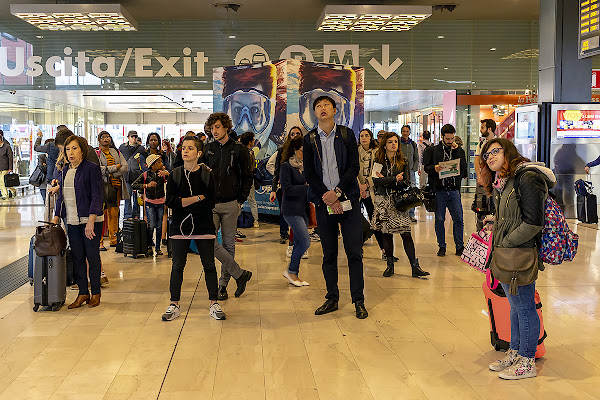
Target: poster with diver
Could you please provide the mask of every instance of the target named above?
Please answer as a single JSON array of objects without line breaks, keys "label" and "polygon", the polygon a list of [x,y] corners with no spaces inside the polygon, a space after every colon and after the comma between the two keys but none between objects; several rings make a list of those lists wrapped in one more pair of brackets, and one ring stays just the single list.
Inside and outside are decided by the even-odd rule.
[{"label": "poster with diver", "polygon": [[[250,130],[255,133],[255,153],[257,164],[271,156],[285,142],[289,129],[294,126],[300,126],[305,134],[318,125],[312,109],[312,104],[318,96],[327,95],[336,101],[336,123],[350,127],[357,133],[364,126],[364,68],[351,66],[310,62],[298,60],[278,60],[254,64],[215,68],[213,72],[213,112],[225,112],[231,117],[234,131],[239,135]],[[259,213],[280,214],[277,202],[271,203],[269,199],[272,186],[262,186],[256,190],[256,197]],[[246,202],[244,210],[249,210]]]}]

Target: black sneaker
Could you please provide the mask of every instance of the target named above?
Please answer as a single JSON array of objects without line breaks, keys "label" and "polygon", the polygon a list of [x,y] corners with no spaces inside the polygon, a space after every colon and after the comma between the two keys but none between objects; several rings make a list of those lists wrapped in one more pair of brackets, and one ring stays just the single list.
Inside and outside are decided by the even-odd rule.
[{"label": "black sneaker", "polygon": [[279,243],[281,244],[285,244],[287,242],[288,238],[287,236],[280,236]]},{"label": "black sneaker", "polygon": [[442,257],[446,255],[446,248],[444,247],[440,247],[437,253],[437,256]]},{"label": "black sneaker", "polygon": [[237,288],[234,294],[236,298],[241,296],[245,290],[247,282],[251,279],[252,275],[252,271],[244,270],[241,276],[236,280],[237,286]]},{"label": "black sneaker", "polygon": [[225,286],[219,286],[218,289],[218,300],[222,300],[221,301],[229,299],[228,298],[228,294]]},{"label": "black sneaker", "polygon": [[163,252],[159,249],[156,250],[156,255],[163,255]]},{"label": "black sneaker", "polygon": [[239,239],[246,238],[246,235],[244,234],[238,230],[237,229],[235,237]]}]

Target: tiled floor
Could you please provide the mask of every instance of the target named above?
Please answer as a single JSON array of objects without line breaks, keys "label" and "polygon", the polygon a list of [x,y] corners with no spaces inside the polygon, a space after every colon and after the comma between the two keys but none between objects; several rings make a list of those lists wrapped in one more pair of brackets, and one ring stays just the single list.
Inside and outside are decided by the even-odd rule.
[{"label": "tiled floor", "polygon": [[[111,252],[101,254],[111,284],[103,291],[101,307],[33,313],[29,284],[0,300],[0,399],[171,399],[320,399],[324,400],[343,399],[587,399],[600,397],[600,319],[596,313],[600,283],[600,252],[596,247],[599,231],[570,222],[580,236],[579,253],[573,263],[548,267],[537,282],[544,306],[547,356],[537,362],[538,378],[513,382],[502,381],[486,367],[498,355],[489,344],[489,327],[481,285],[483,276],[452,255],[438,259],[432,215],[420,211],[413,231],[422,267],[431,272],[430,280],[411,279],[405,255],[401,252],[396,275],[388,279],[380,276],[385,266],[373,239],[365,248],[366,304],[371,315],[365,320],[357,320],[350,302],[345,258],[340,257],[340,311],[317,318],[313,310],[323,302],[324,290],[319,243],[312,244],[309,260],[302,262],[301,277],[311,283],[311,287],[290,287],[281,275],[285,264],[285,246],[276,243],[277,227],[266,224],[257,229],[245,229],[248,236],[237,248],[238,262],[255,273],[244,296],[223,301],[227,321],[209,319],[207,296],[198,256],[190,256],[185,276],[181,319],[166,323],[159,320],[169,301],[168,286],[171,261],[165,257],[133,260]],[[472,212],[465,210],[466,226],[474,227]],[[23,227],[34,224],[23,217],[29,214],[20,209]],[[72,301],[77,293],[69,291],[67,300]],[[0,229],[17,229],[7,222]],[[2,222],[19,220],[11,216]]]}]

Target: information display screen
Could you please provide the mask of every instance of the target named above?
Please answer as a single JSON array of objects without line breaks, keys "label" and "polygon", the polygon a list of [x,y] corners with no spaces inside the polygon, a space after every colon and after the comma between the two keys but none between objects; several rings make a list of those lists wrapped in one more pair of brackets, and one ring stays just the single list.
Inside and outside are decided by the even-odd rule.
[{"label": "information display screen", "polygon": [[557,110],[557,138],[600,138],[600,110]]},{"label": "information display screen", "polygon": [[518,139],[532,139],[537,137],[536,131],[537,127],[537,111],[529,111],[525,112],[518,112],[517,115],[516,128],[516,132],[515,137]]},{"label": "information display screen", "polygon": [[579,0],[579,58],[589,57],[600,53],[600,0]]}]

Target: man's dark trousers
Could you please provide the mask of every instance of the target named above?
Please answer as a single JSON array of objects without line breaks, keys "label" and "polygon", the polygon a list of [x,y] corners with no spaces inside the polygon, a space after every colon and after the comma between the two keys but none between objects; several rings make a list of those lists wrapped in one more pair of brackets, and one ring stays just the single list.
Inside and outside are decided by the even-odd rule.
[{"label": "man's dark trousers", "polygon": [[340,215],[329,215],[325,204],[321,202],[316,208],[317,221],[320,231],[320,236],[323,253],[323,262],[322,267],[327,289],[326,299],[339,301],[338,277],[338,224],[340,224],[344,247],[348,261],[351,297],[353,303],[364,300],[364,286],[363,265],[361,251],[363,242],[362,231],[362,223],[359,200],[352,201],[352,209]]}]

